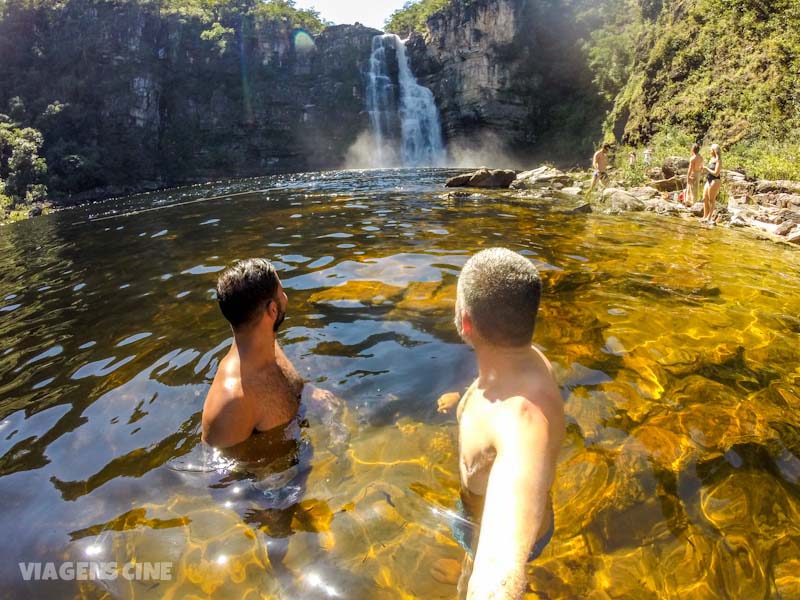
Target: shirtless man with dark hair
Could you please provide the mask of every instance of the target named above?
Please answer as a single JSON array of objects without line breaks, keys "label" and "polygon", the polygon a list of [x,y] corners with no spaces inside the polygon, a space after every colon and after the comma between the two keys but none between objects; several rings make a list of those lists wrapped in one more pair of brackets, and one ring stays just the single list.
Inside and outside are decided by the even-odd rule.
[{"label": "shirtless man with dark hair", "polygon": [[289,423],[298,413],[303,381],[276,341],[276,333],[285,317],[288,299],[273,265],[265,259],[250,259],[238,262],[220,275],[217,286],[217,298],[221,311],[233,328],[234,341],[229,351],[220,364],[205,401],[202,417],[202,440],[217,448],[229,448],[248,440],[253,433],[271,430]]},{"label": "shirtless man with dark hair", "polygon": [[[534,264],[522,256],[507,249],[495,248],[476,253],[464,266],[458,281],[455,322],[461,338],[475,349],[480,374],[458,403],[460,473],[462,490],[461,499],[466,519],[460,519],[453,525],[454,537],[468,550],[458,589],[471,600],[520,599],[527,589],[526,564],[540,554],[552,536],[554,524],[550,489],[553,483],[557,458],[565,436],[563,402],[548,360],[531,344],[541,291],[541,282]],[[454,405],[452,394],[447,394],[439,400],[439,409],[444,412]]]}]

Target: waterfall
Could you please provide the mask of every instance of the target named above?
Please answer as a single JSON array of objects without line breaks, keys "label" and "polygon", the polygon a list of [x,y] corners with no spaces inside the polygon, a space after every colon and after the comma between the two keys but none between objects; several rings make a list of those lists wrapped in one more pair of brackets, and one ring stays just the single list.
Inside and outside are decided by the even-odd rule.
[{"label": "waterfall", "polygon": [[446,158],[438,112],[433,94],[429,89],[418,84],[411,69],[404,42],[397,35],[387,34],[373,37],[368,78],[366,99],[372,132],[374,148],[373,161],[376,166],[442,166]]}]

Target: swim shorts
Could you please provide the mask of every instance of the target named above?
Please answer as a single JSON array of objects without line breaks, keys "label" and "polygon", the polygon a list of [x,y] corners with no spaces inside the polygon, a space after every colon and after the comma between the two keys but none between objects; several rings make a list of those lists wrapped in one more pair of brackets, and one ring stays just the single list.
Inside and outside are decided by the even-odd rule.
[{"label": "swim shorts", "polygon": [[[478,526],[467,518],[462,502],[459,499],[458,506],[459,517],[452,519],[451,528],[454,538],[467,553],[474,557],[473,540]],[[551,540],[554,533],[554,521],[551,521],[549,529],[533,546],[527,560],[529,563],[540,556]]]}]

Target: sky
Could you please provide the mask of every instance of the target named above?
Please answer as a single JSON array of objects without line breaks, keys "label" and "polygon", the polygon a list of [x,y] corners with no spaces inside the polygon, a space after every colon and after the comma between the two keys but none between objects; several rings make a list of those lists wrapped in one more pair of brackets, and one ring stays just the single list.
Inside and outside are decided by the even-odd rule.
[{"label": "sky", "polygon": [[297,8],[312,8],[318,11],[323,19],[339,24],[351,24],[358,22],[364,25],[378,29],[383,30],[386,19],[396,10],[400,8],[405,4],[405,0],[296,0],[295,4]]}]

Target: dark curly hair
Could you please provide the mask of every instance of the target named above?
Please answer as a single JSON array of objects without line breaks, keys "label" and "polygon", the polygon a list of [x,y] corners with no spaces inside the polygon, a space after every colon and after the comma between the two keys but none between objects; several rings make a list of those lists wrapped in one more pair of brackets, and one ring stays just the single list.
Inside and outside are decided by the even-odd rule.
[{"label": "dark curly hair", "polygon": [[267,307],[270,301],[275,300],[279,285],[279,278],[274,266],[266,259],[252,258],[237,262],[223,271],[217,282],[216,292],[218,303],[223,314],[235,329],[245,326],[253,322]]}]

